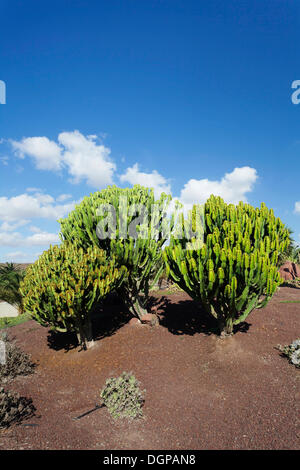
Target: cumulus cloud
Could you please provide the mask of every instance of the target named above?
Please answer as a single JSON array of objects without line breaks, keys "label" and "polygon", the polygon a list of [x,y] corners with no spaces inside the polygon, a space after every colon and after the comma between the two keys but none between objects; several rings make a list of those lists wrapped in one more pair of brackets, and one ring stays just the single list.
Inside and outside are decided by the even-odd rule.
[{"label": "cumulus cloud", "polygon": [[21,262],[25,263],[29,262],[34,262],[37,257],[42,253],[38,252],[40,253],[29,254],[22,251],[13,251],[15,252],[11,252],[4,254],[6,255],[1,256],[1,260],[7,262],[12,262],[16,263]]},{"label": "cumulus cloud", "polygon": [[60,170],[62,166],[62,150],[58,144],[50,140],[46,137],[27,137],[18,142],[19,141],[11,141],[12,146],[16,153],[20,158],[25,158],[26,155],[30,156],[33,160],[37,169],[44,170]]},{"label": "cumulus cloud", "polygon": [[294,212],[297,213],[299,213],[300,215],[300,201],[296,201],[298,202],[295,202]]},{"label": "cumulus cloud", "polygon": [[29,220],[25,219],[20,219],[20,220],[13,222],[10,223],[10,222],[5,221],[0,224],[0,231],[9,232],[16,230],[16,229],[29,223]]},{"label": "cumulus cloud", "polygon": [[138,163],[136,163],[131,167],[127,168],[124,174],[120,176],[120,181],[124,183],[130,183],[131,185],[138,184],[144,186],[153,188],[156,197],[159,197],[162,192],[171,193],[171,186],[167,179],[161,175],[155,170],[150,173],[145,173],[140,171]]},{"label": "cumulus cloud", "polygon": [[58,234],[54,233],[50,233],[42,231],[26,237],[25,237],[19,232],[0,232],[0,245],[3,246],[17,247],[26,246],[30,247],[33,246],[48,246],[51,244],[57,244],[60,240]]},{"label": "cumulus cloud", "polygon": [[[0,247],[8,247],[25,248],[24,252],[18,251],[1,255],[6,262],[12,259],[17,262],[33,260],[31,254],[26,255],[26,250],[36,246],[46,249],[52,244],[56,244],[60,243],[59,237],[55,230],[46,231],[37,226],[32,224],[33,220],[38,223],[39,219],[57,220],[71,211],[79,201],[70,201],[67,203],[59,203],[51,195],[40,192],[31,192],[12,197],[0,197]],[[69,199],[70,195],[65,194],[58,198],[63,200]],[[18,231],[17,229],[25,227],[29,233]],[[37,188],[30,188],[34,190]]]},{"label": "cumulus cloud", "polygon": [[113,182],[113,175],[116,169],[116,165],[110,158],[110,149],[101,144],[97,143],[97,136],[93,135],[85,136],[76,130],[72,132],[63,132],[58,135],[58,142],[50,140],[46,137],[28,137],[24,138],[20,141],[11,141],[12,146],[17,156],[21,158],[28,156],[32,158],[37,169],[56,171],[66,169],[70,176],[70,181],[75,184],[84,180],[90,185],[96,187],[103,187]]},{"label": "cumulus cloud", "polygon": [[72,198],[72,195],[70,194],[62,194],[56,198],[57,203],[58,202],[62,202],[64,201]]},{"label": "cumulus cloud", "polygon": [[257,171],[253,168],[246,166],[240,168],[236,168],[230,173],[226,173],[222,179],[218,181],[203,179],[198,180],[194,179],[190,179],[184,186],[180,195],[180,200],[186,205],[190,205],[197,202],[200,203],[204,203],[209,197],[212,194],[220,196],[228,203],[238,204],[239,201],[247,202],[246,193],[252,191],[254,184],[258,178]]},{"label": "cumulus cloud", "polygon": [[25,245],[32,246],[43,246],[43,245],[47,246],[51,244],[58,244],[60,241],[58,234],[54,233],[49,233],[44,231],[40,231],[40,232],[35,233],[32,235],[25,238]]},{"label": "cumulus cloud", "polygon": [[0,245],[3,246],[19,246],[23,244],[24,240],[22,236],[19,232],[0,232]]},{"label": "cumulus cloud", "polygon": [[42,229],[39,227],[32,225],[28,228],[30,232],[34,233],[38,233],[42,232]]},{"label": "cumulus cloud", "polygon": [[1,156],[0,159],[1,163],[5,166],[9,165],[8,164],[9,158],[8,156]]},{"label": "cumulus cloud", "polygon": [[94,136],[85,137],[78,131],[73,132],[66,132],[59,134],[58,140],[64,147],[63,159],[65,164],[68,168],[68,172],[72,177],[71,182],[78,183],[85,179],[90,186],[99,187],[103,187],[113,182],[113,174],[117,166],[110,160],[110,149],[101,144],[97,144]]},{"label": "cumulus cloud", "polygon": [[27,189],[26,187],[26,192],[35,192],[35,193],[39,192],[43,192],[44,191],[40,188],[32,187],[28,187]]},{"label": "cumulus cloud", "polygon": [[20,220],[36,218],[56,219],[63,217],[75,207],[75,201],[64,204],[57,204],[52,196],[46,194],[38,193],[33,194],[33,195],[25,193],[11,198],[5,197],[0,197],[0,221],[7,222],[12,222]]}]

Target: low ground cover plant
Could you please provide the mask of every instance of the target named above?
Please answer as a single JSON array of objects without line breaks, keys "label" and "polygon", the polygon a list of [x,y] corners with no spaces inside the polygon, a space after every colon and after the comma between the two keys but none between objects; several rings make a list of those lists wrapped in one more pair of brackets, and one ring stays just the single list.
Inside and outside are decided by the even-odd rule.
[{"label": "low ground cover plant", "polygon": [[124,372],[117,378],[108,378],[100,394],[103,403],[108,409],[114,419],[121,418],[138,418],[143,416],[142,407],[144,403],[144,398],[145,390],[140,390],[140,383],[132,373]]},{"label": "low ground cover plant", "polygon": [[10,327],[18,325],[25,322],[29,321],[31,318],[30,314],[27,312],[25,312],[21,315],[19,315],[15,317],[4,317],[0,318],[0,330],[3,329],[10,328]]},{"label": "low ground cover plant", "polygon": [[277,348],[284,356],[288,358],[289,362],[295,366],[295,367],[300,368],[300,339],[296,339],[296,340],[291,343],[291,344],[283,346],[279,345],[278,344]]},{"label": "low ground cover plant", "polygon": [[11,340],[5,332],[0,335],[0,340],[5,342],[5,363],[0,365],[0,379],[1,383],[6,382],[20,375],[29,375],[34,373],[35,365],[32,361],[30,356],[18,347],[15,341]]},{"label": "low ground cover plant", "polygon": [[64,242],[61,246],[52,246],[40,256],[38,260],[27,269],[26,275],[21,285],[21,291],[24,297],[24,308],[31,313],[32,317],[42,325],[61,332],[75,332],[81,345],[85,349],[93,345],[91,314],[94,305],[122,283],[126,275],[127,271],[125,267],[121,266],[117,269],[114,258],[107,259],[105,252],[96,247],[88,247],[85,251],[75,243]]},{"label": "low ground cover plant", "polygon": [[5,428],[9,426],[14,423],[19,423],[23,420],[33,416],[35,411],[35,408],[32,402],[32,400],[25,397],[21,397],[17,394],[7,391],[2,387],[0,387],[0,428]]},{"label": "low ground cover plant", "polygon": [[[219,197],[211,196],[206,202],[204,208],[204,225],[201,226],[203,238],[202,246],[197,249],[190,249],[187,238],[176,238],[176,233],[171,236],[170,244],[164,249],[164,258],[169,276],[194,299],[200,301],[202,308],[217,319],[221,335],[231,335],[234,326],[244,321],[253,309],[264,307],[271,298],[282,281],[277,266],[279,254],[285,253],[290,241],[290,233],[280,219],[262,203],[260,208],[255,208],[248,204],[240,202],[236,207],[232,204],[227,204]],[[196,204],[189,215],[196,231],[198,213]],[[180,225],[184,224],[186,220],[182,219]]]}]

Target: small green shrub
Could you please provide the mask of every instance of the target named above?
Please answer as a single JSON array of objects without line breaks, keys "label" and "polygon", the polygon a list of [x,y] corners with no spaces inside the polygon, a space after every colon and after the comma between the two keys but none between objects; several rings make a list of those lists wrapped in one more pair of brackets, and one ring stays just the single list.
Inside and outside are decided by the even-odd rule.
[{"label": "small green shrub", "polygon": [[108,409],[114,419],[121,418],[138,418],[143,416],[142,409],[144,401],[144,396],[145,390],[141,391],[139,387],[140,384],[132,373],[123,372],[120,377],[107,379],[105,385],[100,394],[104,404]]},{"label": "small green shrub", "polygon": [[33,405],[32,400],[25,397],[21,397],[17,394],[14,394],[8,391],[6,391],[1,386],[0,391],[0,428],[5,428],[9,426],[14,423],[18,423],[24,419],[26,419],[34,415],[35,408]]},{"label": "small green shrub", "polygon": [[0,330],[12,327],[28,321],[31,320],[31,317],[29,313],[27,312],[20,315],[19,315],[15,317],[4,317],[0,318]]},{"label": "small green shrub", "polygon": [[5,333],[0,335],[0,340],[5,341],[6,359],[5,364],[0,364],[0,379],[2,383],[6,382],[20,375],[29,375],[34,372],[35,364],[31,360],[30,356],[19,348],[13,340],[12,342]]},{"label": "small green shrub", "polygon": [[285,346],[278,345],[277,348],[282,354],[288,358],[289,362],[296,366],[294,367],[300,368],[300,339],[298,339],[294,341],[289,345],[285,345]]}]

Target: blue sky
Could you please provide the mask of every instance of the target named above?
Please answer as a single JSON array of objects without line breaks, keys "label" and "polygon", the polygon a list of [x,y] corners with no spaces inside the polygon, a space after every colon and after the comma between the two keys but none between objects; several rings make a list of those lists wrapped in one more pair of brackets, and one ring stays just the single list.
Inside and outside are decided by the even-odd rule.
[{"label": "blue sky", "polygon": [[2,0],[0,4],[1,25],[0,38],[0,79],[6,83],[6,104],[0,107],[0,261],[32,261],[51,243],[56,243],[59,229],[57,218],[66,215],[83,196],[113,183],[124,187],[137,183],[153,185],[156,191],[167,190],[184,202],[204,201],[211,192],[222,195],[229,203],[243,199],[256,206],[263,201],[294,231],[294,238],[300,243],[300,194],[299,190],[300,106],[292,103],[292,82],[300,78],[300,56],[298,51],[300,24],[300,3],[289,0],[213,1],[170,0],[78,1],[57,0],[31,1]]}]

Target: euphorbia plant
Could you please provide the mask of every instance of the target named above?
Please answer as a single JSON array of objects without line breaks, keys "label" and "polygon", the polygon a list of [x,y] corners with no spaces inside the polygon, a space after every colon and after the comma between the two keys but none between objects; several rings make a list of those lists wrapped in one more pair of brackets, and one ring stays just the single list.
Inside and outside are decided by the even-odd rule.
[{"label": "euphorbia plant", "polygon": [[94,246],[84,250],[75,244],[64,243],[60,246],[51,246],[49,250],[45,251],[34,264],[28,267],[25,277],[20,289],[24,297],[24,309],[31,313],[33,318],[44,326],[49,326],[55,330],[63,332],[72,331],[76,333],[80,344],[85,349],[93,344],[93,340],[91,324],[91,313],[93,306],[110,292],[121,284],[127,272],[125,267],[116,267],[114,259],[108,260],[104,251]]},{"label": "euphorbia plant", "polygon": [[[282,281],[277,269],[277,262],[279,254],[285,251],[289,241],[289,232],[280,219],[275,217],[272,208],[270,211],[263,202],[260,208],[255,208],[248,204],[240,202],[236,207],[232,204],[227,204],[219,197],[211,196],[204,205],[204,224],[202,228],[203,238],[197,249],[191,249],[185,237],[178,238],[172,236],[169,244],[164,251],[164,258],[170,277],[193,298],[199,301],[205,310],[216,318],[222,335],[230,335],[233,331],[233,326],[244,321],[253,309],[264,307],[270,299]],[[188,216],[195,223],[197,216],[196,205]],[[183,224],[184,219],[179,223]]]},{"label": "euphorbia plant", "polygon": [[171,198],[164,193],[156,200],[153,190],[136,184],[133,188],[120,188],[116,186],[110,186],[85,198],[66,218],[59,221],[61,226],[61,238],[72,243],[76,241],[84,250],[91,246],[97,246],[106,251],[108,257],[115,256],[118,266],[125,265],[128,271],[128,275],[119,291],[133,315],[140,317],[146,312],[149,290],[156,282],[164,267],[162,259],[162,247],[168,237],[168,231],[173,219],[165,217]]}]

